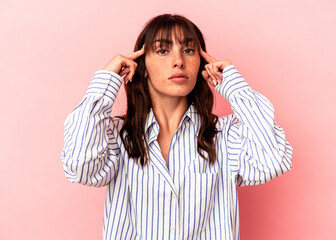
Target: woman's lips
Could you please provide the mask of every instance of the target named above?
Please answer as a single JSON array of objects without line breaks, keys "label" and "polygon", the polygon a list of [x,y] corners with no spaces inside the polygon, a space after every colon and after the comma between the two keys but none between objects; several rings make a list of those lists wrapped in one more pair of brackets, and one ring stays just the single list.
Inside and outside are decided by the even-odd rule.
[{"label": "woman's lips", "polygon": [[169,77],[168,79],[175,82],[182,82],[187,80],[188,79],[187,75],[186,75],[182,73],[177,73],[179,74],[175,74]]}]

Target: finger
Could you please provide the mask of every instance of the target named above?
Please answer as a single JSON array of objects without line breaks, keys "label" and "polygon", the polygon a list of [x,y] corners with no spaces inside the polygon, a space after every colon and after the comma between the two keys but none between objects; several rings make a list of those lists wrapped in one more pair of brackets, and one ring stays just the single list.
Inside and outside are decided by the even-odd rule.
[{"label": "finger", "polygon": [[222,79],[222,74],[219,67],[215,64],[212,64],[212,71],[214,75],[215,75],[217,80],[221,83]]},{"label": "finger", "polygon": [[127,84],[132,81],[130,80],[129,79],[129,73],[127,73],[124,77],[125,84]]},{"label": "finger", "polygon": [[204,58],[206,62],[210,63],[213,62],[217,61],[216,59],[212,57],[201,49],[200,50],[200,56]]},{"label": "finger", "polygon": [[138,64],[132,60],[125,57],[121,63],[121,68],[119,74],[120,76],[124,76],[124,80],[126,83],[132,79],[135,72],[136,67],[137,69]]},{"label": "finger", "polygon": [[137,66],[138,65],[134,62],[135,63],[131,65],[129,69],[130,69],[130,71],[127,75],[127,81],[133,82],[132,81],[132,79],[135,73]]},{"label": "finger", "polygon": [[208,75],[206,70],[204,70],[201,72],[203,77],[207,82],[209,78],[209,75]]},{"label": "finger", "polygon": [[205,64],[205,69],[207,72],[213,83],[216,85],[218,84],[218,79],[217,81],[216,75],[212,70],[212,66],[211,64],[207,64],[206,66]]},{"label": "finger", "polygon": [[213,86],[215,86],[214,82],[212,80],[209,76],[206,70],[203,70],[202,73],[202,75],[204,79],[205,80],[210,84]]},{"label": "finger", "polygon": [[119,75],[122,76],[127,73],[134,69],[134,72],[137,67],[137,63],[132,60],[128,60],[127,62],[127,58],[125,62],[123,62],[123,67],[122,67],[120,72]]},{"label": "finger", "polygon": [[135,72],[137,65],[134,61],[133,63],[126,67],[121,71],[119,75],[122,76],[124,76],[124,79],[125,83],[132,82],[132,79],[135,73]]},{"label": "finger", "polygon": [[132,60],[135,60],[136,59],[145,53],[145,49],[143,44],[143,47],[139,50],[125,56],[128,58]]},{"label": "finger", "polygon": [[130,71],[129,67],[123,69],[122,70],[119,74],[120,76],[124,76],[126,74],[130,72]]},{"label": "finger", "polygon": [[219,68],[217,62],[209,64],[208,63],[209,67],[208,65],[208,70],[210,71],[212,76],[216,79],[217,82],[221,83],[222,79],[221,73]]}]

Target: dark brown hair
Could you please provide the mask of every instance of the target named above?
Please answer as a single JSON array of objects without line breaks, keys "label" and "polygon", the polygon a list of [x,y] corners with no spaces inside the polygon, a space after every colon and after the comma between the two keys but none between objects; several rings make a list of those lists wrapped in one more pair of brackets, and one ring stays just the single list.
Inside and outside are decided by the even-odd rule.
[{"label": "dark brown hair", "polygon": [[[133,77],[132,83],[125,85],[127,100],[127,111],[124,117],[124,124],[120,132],[121,138],[128,154],[132,158],[142,166],[146,165],[149,160],[148,144],[145,130],[145,124],[146,118],[152,106],[151,100],[145,75],[145,56],[143,55],[135,60],[138,65],[135,73]],[[206,63],[202,56],[196,84],[194,88],[187,96],[188,104],[193,104],[201,117],[201,124],[198,135],[197,146],[198,153],[213,165],[216,159],[216,152],[214,140],[217,133],[216,125],[218,117],[211,113],[214,101],[212,92],[208,84],[203,78],[201,73]],[[206,49],[204,39],[202,34],[198,27],[189,20],[184,17],[179,15],[164,14],[156,17],[150,20],[139,35],[135,44],[134,51],[140,50],[145,44],[145,52],[152,51],[153,43],[161,33],[160,38],[170,40],[174,36],[178,36],[175,31],[180,31],[183,35],[184,39],[191,39],[197,48],[201,48],[205,51]]]}]

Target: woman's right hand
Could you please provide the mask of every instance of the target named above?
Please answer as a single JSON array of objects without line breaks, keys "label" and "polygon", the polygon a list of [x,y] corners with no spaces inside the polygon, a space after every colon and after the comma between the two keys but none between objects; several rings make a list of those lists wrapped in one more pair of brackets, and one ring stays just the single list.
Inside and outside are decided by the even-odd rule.
[{"label": "woman's right hand", "polygon": [[104,68],[104,70],[108,70],[109,71],[114,72],[121,76],[125,75],[124,78],[125,83],[131,82],[137,66],[137,62],[133,61],[145,53],[144,46],[141,49],[128,55],[124,56],[120,54],[115,55],[112,59]]}]

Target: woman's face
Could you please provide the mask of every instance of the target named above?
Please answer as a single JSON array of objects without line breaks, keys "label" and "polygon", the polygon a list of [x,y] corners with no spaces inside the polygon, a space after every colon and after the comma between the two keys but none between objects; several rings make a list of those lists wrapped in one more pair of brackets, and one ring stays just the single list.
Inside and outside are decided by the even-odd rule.
[{"label": "woman's face", "polygon": [[146,72],[148,79],[148,86],[150,94],[152,98],[173,97],[186,97],[193,89],[196,83],[200,64],[200,55],[197,49],[196,44],[188,39],[181,38],[174,36],[171,41],[164,39],[156,39],[153,44],[153,50],[146,52],[145,60]]}]

